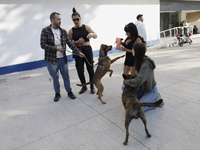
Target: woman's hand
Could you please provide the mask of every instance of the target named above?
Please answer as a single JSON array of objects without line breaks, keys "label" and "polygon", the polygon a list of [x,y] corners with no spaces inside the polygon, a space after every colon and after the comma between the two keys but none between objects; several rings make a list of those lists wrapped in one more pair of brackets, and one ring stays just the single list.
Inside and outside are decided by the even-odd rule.
[{"label": "woman's hand", "polygon": [[90,33],[85,37],[89,39],[93,37],[93,33]]},{"label": "woman's hand", "polygon": [[125,51],[126,51],[126,48],[124,47],[120,47],[120,50]]},{"label": "woman's hand", "polygon": [[127,79],[123,81],[123,84],[126,85],[129,83],[129,79]]},{"label": "woman's hand", "polygon": [[79,44],[83,44],[85,41],[82,37],[80,38],[79,38],[78,42]]},{"label": "woman's hand", "polygon": [[95,38],[93,39],[97,38],[97,37],[96,33],[90,33],[85,37],[89,39],[91,38]]}]

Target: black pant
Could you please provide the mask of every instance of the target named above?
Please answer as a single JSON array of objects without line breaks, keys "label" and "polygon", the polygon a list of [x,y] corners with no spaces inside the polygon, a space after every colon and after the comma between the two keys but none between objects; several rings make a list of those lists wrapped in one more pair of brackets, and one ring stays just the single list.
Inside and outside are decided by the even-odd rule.
[{"label": "black pant", "polygon": [[82,52],[85,56],[89,62],[89,63],[87,62],[85,58],[77,57],[75,59],[75,64],[79,78],[82,84],[86,83],[85,77],[84,74],[84,61],[86,65],[86,66],[89,76],[90,81],[92,80],[94,75],[94,71],[93,66],[90,65],[93,65],[93,54],[91,46],[83,46],[82,48]]}]

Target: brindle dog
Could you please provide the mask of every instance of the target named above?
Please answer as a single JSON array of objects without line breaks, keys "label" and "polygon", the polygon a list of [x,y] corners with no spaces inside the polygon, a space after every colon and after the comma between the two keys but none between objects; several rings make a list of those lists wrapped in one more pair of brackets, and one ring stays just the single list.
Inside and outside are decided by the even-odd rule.
[{"label": "brindle dog", "polygon": [[[139,103],[141,102],[137,99],[137,95],[136,92],[134,88],[129,86],[126,86],[123,91],[122,96],[122,102],[125,109],[125,122],[126,136],[125,140],[123,144],[126,145],[127,145],[129,136],[129,125],[131,121],[134,117],[136,119],[140,118],[143,121],[145,129],[145,130],[147,137],[151,137],[151,135],[148,130],[147,127],[147,121],[144,112],[143,107],[159,107],[163,100],[162,99],[158,101],[155,103]],[[126,76],[124,75],[123,74],[124,79],[130,79],[133,77],[130,75]]]},{"label": "brindle dog", "polygon": [[113,70],[110,69],[110,65],[116,61],[117,60],[125,56],[125,55],[120,56],[115,58],[116,59],[111,60],[108,55],[107,57],[108,50],[109,52],[112,48],[112,46],[109,46],[102,44],[100,47],[98,63],[98,65],[94,74],[92,81],[84,84],[76,84],[79,86],[84,86],[90,84],[94,84],[98,90],[97,93],[99,100],[104,104],[106,104],[106,102],[105,102],[100,98],[104,95],[102,95],[104,88],[102,83],[101,82],[101,78],[108,72],[110,72],[110,77],[112,76]]}]

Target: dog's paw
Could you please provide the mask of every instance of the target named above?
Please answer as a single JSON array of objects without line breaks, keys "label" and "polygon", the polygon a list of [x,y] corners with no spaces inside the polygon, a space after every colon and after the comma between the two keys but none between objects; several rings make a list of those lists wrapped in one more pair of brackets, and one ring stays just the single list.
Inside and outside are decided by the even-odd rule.
[{"label": "dog's paw", "polygon": [[119,58],[122,58],[126,55],[123,55]]},{"label": "dog's paw", "polygon": [[102,101],[102,104],[106,104],[106,102]]},{"label": "dog's paw", "polygon": [[129,143],[125,141],[123,144],[126,145]]},{"label": "dog's paw", "polygon": [[150,138],[151,136],[151,134],[148,134],[147,137]]}]

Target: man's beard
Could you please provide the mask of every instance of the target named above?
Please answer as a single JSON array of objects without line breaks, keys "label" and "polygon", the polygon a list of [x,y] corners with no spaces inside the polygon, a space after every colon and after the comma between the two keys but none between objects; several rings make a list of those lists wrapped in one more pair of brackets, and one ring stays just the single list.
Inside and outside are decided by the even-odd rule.
[{"label": "man's beard", "polygon": [[55,23],[54,21],[54,25],[59,28],[60,26],[60,24],[59,23]]}]

